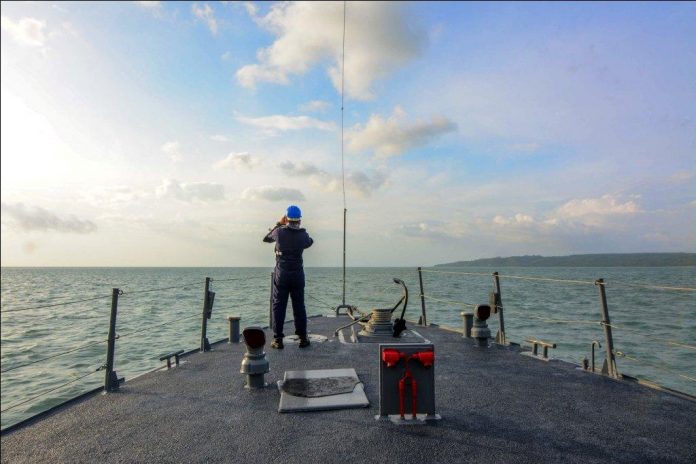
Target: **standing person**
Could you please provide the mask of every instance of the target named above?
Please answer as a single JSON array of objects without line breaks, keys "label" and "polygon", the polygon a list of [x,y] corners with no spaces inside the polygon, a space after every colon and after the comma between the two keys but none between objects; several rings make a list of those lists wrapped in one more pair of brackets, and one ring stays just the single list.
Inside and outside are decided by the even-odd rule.
[{"label": "standing person", "polygon": [[299,348],[309,347],[310,343],[307,334],[307,320],[304,299],[305,275],[304,276],[302,252],[313,244],[313,240],[309,236],[305,229],[300,227],[301,221],[301,211],[299,207],[292,205],[287,208],[287,212],[263,239],[264,242],[271,243],[275,242],[276,264],[273,275],[272,301],[273,323],[273,340],[271,347],[277,349],[283,349],[283,329],[289,295],[292,300],[293,314],[296,334],[299,338]]}]

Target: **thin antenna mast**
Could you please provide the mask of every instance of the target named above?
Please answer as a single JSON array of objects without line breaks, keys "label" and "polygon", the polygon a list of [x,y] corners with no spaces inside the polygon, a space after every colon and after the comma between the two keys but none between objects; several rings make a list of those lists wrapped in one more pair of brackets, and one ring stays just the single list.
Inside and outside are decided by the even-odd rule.
[{"label": "thin antenna mast", "polygon": [[346,203],[345,180],[344,145],[344,93],[345,71],[345,48],[346,26],[346,1],[344,0],[343,5],[343,27],[342,50],[341,75],[341,160],[342,182],[343,206],[343,262],[342,269],[343,273],[342,286],[342,304],[335,309],[338,316],[340,308],[346,308],[351,314],[353,307],[346,304],[346,226],[347,210]]}]

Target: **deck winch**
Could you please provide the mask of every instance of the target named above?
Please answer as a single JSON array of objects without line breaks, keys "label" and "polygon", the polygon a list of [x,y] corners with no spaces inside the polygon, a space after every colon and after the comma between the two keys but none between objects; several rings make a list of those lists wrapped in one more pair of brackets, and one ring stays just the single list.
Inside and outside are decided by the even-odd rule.
[{"label": "deck winch", "polygon": [[371,311],[369,319],[358,334],[365,336],[391,336],[393,332],[393,328],[391,319],[392,313],[392,308],[376,308]]},{"label": "deck winch", "polygon": [[[359,335],[367,337],[400,337],[402,332],[406,330],[405,313],[408,303],[408,290],[403,280],[397,278],[393,278],[393,282],[403,287],[403,295],[392,308],[378,308],[372,309],[370,313],[362,313],[355,307],[349,306],[348,314],[354,321],[344,326],[340,327],[333,333],[336,337],[340,331],[344,329],[359,324],[363,327]],[[392,313],[403,303],[401,315],[392,322]],[[354,314],[354,312],[358,313],[359,317]]]}]

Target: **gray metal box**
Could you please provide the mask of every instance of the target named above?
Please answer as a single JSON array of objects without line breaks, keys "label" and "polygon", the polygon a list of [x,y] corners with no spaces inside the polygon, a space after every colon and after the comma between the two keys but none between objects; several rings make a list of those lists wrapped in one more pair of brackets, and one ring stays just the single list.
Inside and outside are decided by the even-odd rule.
[{"label": "gray metal box", "polygon": [[[380,388],[379,418],[386,419],[400,416],[400,403],[399,382],[404,377],[406,370],[406,361],[401,357],[393,367],[388,367],[384,359],[384,350],[396,350],[401,354],[408,357],[420,352],[432,352],[433,363],[430,367],[426,367],[418,359],[410,359],[408,363],[412,378],[416,381],[416,411],[419,420],[439,419],[435,412],[435,377],[434,373],[435,363],[434,345],[419,343],[388,343],[379,345],[379,376]],[[412,418],[412,394],[411,386],[406,382],[404,392],[404,411],[406,420]]]}]

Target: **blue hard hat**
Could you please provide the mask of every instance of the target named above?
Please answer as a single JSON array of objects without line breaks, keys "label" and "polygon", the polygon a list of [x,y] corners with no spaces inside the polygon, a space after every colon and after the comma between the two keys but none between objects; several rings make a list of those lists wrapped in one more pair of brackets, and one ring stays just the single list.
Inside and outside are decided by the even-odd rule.
[{"label": "blue hard hat", "polygon": [[292,205],[287,208],[287,212],[286,215],[289,221],[299,221],[301,218],[301,211],[299,207],[294,205]]}]

